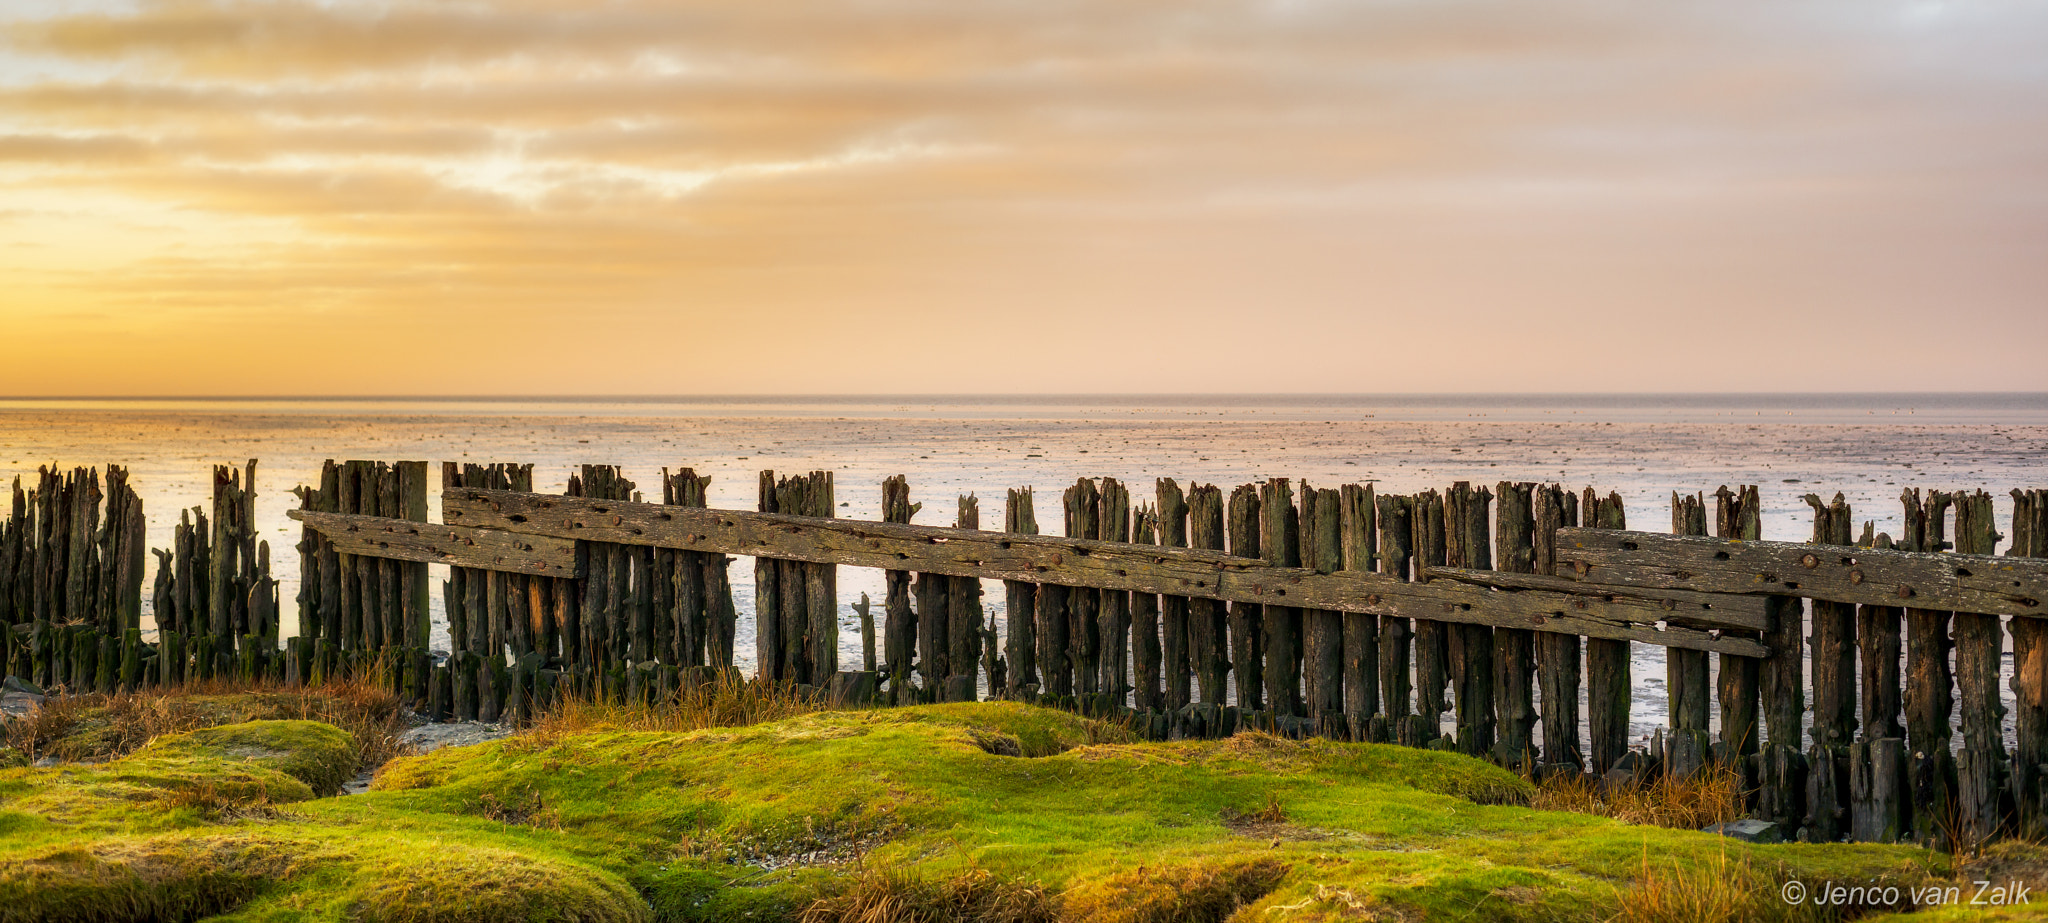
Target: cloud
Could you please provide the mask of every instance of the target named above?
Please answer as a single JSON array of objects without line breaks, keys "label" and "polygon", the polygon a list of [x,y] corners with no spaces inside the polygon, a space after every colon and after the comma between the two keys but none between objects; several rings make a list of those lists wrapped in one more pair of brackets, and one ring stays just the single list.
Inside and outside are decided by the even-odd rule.
[{"label": "cloud", "polygon": [[[961,4],[928,0],[799,3],[522,0],[494,3],[146,0],[127,10],[18,18],[0,30],[0,191],[50,198],[44,239],[69,256],[0,262],[22,279],[10,302],[127,316],[160,332],[167,348],[229,335],[267,343],[346,323],[399,340],[425,315],[548,327],[561,317],[680,349],[689,361],[623,370],[609,353],[564,357],[545,339],[492,334],[519,366],[545,355],[554,388],[587,373],[614,390],[722,390],[745,366],[717,351],[768,315],[817,334],[782,338],[814,356],[773,363],[791,391],[834,388],[825,354],[885,351],[908,328],[938,344],[1015,341],[1079,388],[1265,388],[1233,358],[1243,339],[1219,332],[1252,317],[1311,331],[1293,376],[1313,390],[1440,389],[1427,350],[1365,366],[1347,359],[1346,338],[1436,338],[1449,321],[1494,328],[1596,323],[1626,368],[1559,371],[1537,348],[1574,349],[1563,333],[1502,336],[1473,387],[1625,385],[1675,335],[1733,323],[1773,324],[1878,348],[1933,316],[2009,330],[2035,331],[2048,282],[2031,248],[2048,222],[2048,74],[2037,66],[2048,13],[2001,3],[1745,2],[1679,7],[1610,2],[1228,0]],[[1077,360],[1058,326],[1071,321],[1134,338],[1177,359],[1115,366]],[[1832,379],[1759,361],[1704,364],[1700,387],[1818,386]],[[2012,355],[1971,364],[1973,385],[2048,387],[2039,365]],[[955,379],[908,364],[879,374],[882,389],[954,388]],[[412,368],[378,380],[400,390],[465,390],[444,371]],[[132,212],[148,212],[167,230],[106,241],[92,226],[133,228]],[[344,375],[360,364],[311,356],[295,367]],[[0,387],[33,392],[41,379],[0,375]]]}]

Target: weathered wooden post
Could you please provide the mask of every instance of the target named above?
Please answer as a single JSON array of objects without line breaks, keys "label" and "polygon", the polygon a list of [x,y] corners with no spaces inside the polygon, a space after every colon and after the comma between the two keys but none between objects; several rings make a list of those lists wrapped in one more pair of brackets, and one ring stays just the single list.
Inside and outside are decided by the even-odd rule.
[{"label": "weathered wooden post", "polygon": [[[1220,705],[1226,698],[1231,665],[1229,620],[1224,603],[1211,599],[1189,600],[1189,655],[1194,668],[1201,703]],[[1195,485],[1190,488],[1188,510],[1190,547],[1223,552],[1226,547],[1224,501],[1220,489],[1213,485]]]},{"label": "weathered wooden post", "polygon": [[[942,626],[945,634],[946,660],[950,669],[943,690],[943,701],[971,702],[978,698],[978,675],[984,619],[981,601],[982,590],[979,579],[974,577],[950,577]],[[979,530],[978,498],[971,494],[959,496],[955,528]]]},{"label": "weathered wooden post", "polygon": [[[1595,773],[1605,775],[1627,752],[1627,733],[1631,690],[1629,642],[1623,640],[1586,638],[1587,699],[1590,750],[1589,757]],[[1626,529],[1626,517],[1619,494],[1613,493],[1602,499],[1588,486],[1582,497],[1581,522],[1589,528]]]},{"label": "weathered wooden post", "polygon": [[[1668,703],[1672,731],[1664,756],[1665,770],[1681,778],[1693,776],[1704,767],[1712,752],[1709,731],[1711,708],[1708,655],[1704,651],[1667,647],[1664,652],[1666,658]],[[1672,492],[1672,535],[1706,536],[1707,532],[1706,509],[1703,493],[1684,495]]]},{"label": "weathered wooden post", "polygon": [[[1495,762],[1510,769],[1535,768],[1538,761],[1534,742],[1536,665],[1535,632],[1527,629],[1495,628],[1492,633],[1495,673],[1494,700],[1499,738],[1494,753]],[[1505,573],[1534,574],[1534,483],[1502,481],[1496,484],[1495,567]]]},{"label": "weathered wooden post", "polygon": [[[1072,588],[1067,592],[1069,611],[1068,639],[1072,649],[1070,657],[1075,673],[1075,695],[1092,696],[1099,691],[1100,636],[1099,631],[1100,591],[1088,588]],[[1071,538],[1097,539],[1101,538],[1099,490],[1094,480],[1083,478],[1065,492],[1065,534]]]},{"label": "weathered wooden post", "polygon": [[[891,570],[885,572],[884,627],[883,655],[890,680],[889,695],[892,702],[899,705],[913,704],[917,701],[910,677],[918,651],[920,634],[917,614],[911,605],[912,575],[907,571]],[[882,486],[882,509],[884,522],[908,524],[921,505],[910,503],[907,479],[900,474],[886,479]]]},{"label": "weathered wooden post", "polygon": [[[1234,672],[1239,706],[1245,714],[1263,709],[1265,700],[1262,606],[1232,600],[1229,604],[1228,627],[1232,668]],[[1261,499],[1256,485],[1243,485],[1234,489],[1228,504],[1228,535],[1230,554],[1241,557],[1261,558]]]},{"label": "weathered wooden post", "polygon": [[[1009,698],[1034,699],[1043,688],[1038,669],[1038,586],[1023,581],[1005,581],[1006,623],[1007,694]],[[1005,533],[1038,535],[1030,487],[1008,490],[1005,509]]]},{"label": "weathered wooden post", "polygon": [[[1157,707],[1176,709],[1192,703],[1194,691],[1193,675],[1197,669],[1190,619],[1191,601],[1184,597],[1166,596],[1160,598],[1162,639],[1163,699]],[[1154,483],[1159,545],[1175,548],[1188,547],[1188,524],[1189,508],[1183,491],[1173,479],[1161,478]]]},{"label": "weathered wooden post", "polygon": [[[1301,695],[1302,611],[1292,606],[1269,603],[1263,609],[1265,663],[1264,678],[1270,700],[1270,709],[1276,719],[1300,717],[1305,713]],[[1261,540],[1266,563],[1282,567],[1302,567],[1299,516],[1288,479],[1276,478],[1267,480],[1260,488]]]},{"label": "weathered wooden post", "polygon": [[[2009,622],[2012,635],[2014,671],[2010,686],[2014,694],[2015,741],[2012,781],[2016,804],[2016,832],[2019,837],[2037,841],[2048,835],[2048,623],[2036,618],[2016,617]],[[2038,558],[2048,557],[2048,490],[2013,490],[2014,510],[2010,556]]]},{"label": "weathered wooden post", "polygon": [[[1813,842],[1834,842],[1850,831],[1847,797],[1851,792],[1847,747],[1854,738],[1856,727],[1855,606],[1816,599],[1812,605],[1811,655],[1813,706],[1812,744],[1808,751],[1807,823],[1803,836]],[[1839,492],[1831,503],[1824,503],[1818,495],[1808,494],[1804,499],[1816,514],[1812,544],[1849,545],[1853,541],[1850,509]],[[1808,555],[1807,567],[1819,567],[1818,554]]]},{"label": "weathered wooden post", "polygon": [[[1549,772],[1584,772],[1585,762],[1579,734],[1580,722],[1579,704],[1582,684],[1582,647],[1579,635],[1544,631],[1534,634],[1541,692],[1542,758]],[[1541,576],[1556,576],[1556,530],[1562,527],[1578,525],[1577,506],[1571,494],[1555,483],[1538,487],[1532,497],[1532,569]]]},{"label": "weathered wooden post", "polygon": [[[1413,629],[1409,618],[1387,616],[1379,620],[1379,682],[1389,737],[1409,746],[1422,746],[1435,737],[1436,727],[1411,711],[1411,702],[1414,688],[1411,670]],[[1378,562],[1381,573],[1403,581],[1411,580],[1414,498],[1390,494],[1376,498],[1379,539]]]},{"label": "weathered wooden post", "polygon": [[[1451,708],[1446,690],[1450,682],[1450,643],[1451,623],[1417,618],[1413,625],[1413,646],[1416,711],[1421,720],[1420,728],[1426,736],[1404,742],[1420,746],[1433,744],[1441,735],[1442,715]],[[1424,579],[1428,568],[1445,566],[1447,559],[1447,522],[1444,498],[1433,488],[1414,495],[1411,516],[1412,542],[1412,576],[1419,581]]]},{"label": "weathered wooden post", "polygon": [[[1494,692],[1493,629],[1483,624],[1455,623],[1449,626],[1449,665],[1456,694],[1455,706],[1458,752],[1483,758],[1493,754],[1497,729]],[[1446,565],[1451,568],[1492,569],[1489,511],[1492,492],[1457,481],[1445,496]]]},{"label": "weathered wooden post", "polygon": [[[1100,603],[1097,646],[1098,656],[1097,690],[1112,708],[1123,708],[1126,702],[1126,689],[1129,685],[1131,594],[1127,591],[1099,591]],[[1102,478],[1097,496],[1096,539],[1128,544],[1132,533],[1129,490],[1115,478]]]},{"label": "weathered wooden post", "polygon": [[[1134,692],[1133,703],[1136,709],[1147,713],[1160,711],[1164,703],[1162,688],[1162,651],[1159,630],[1159,597],[1151,594],[1135,593],[1130,595],[1131,608],[1129,637]],[[1135,516],[1133,540],[1140,545],[1158,543],[1157,515],[1150,505],[1141,505]]]},{"label": "weathered wooden post", "polygon": [[[1347,737],[1356,741],[1376,740],[1371,730],[1374,718],[1381,713],[1379,674],[1379,618],[1372,613],[1342,612],[1342,695]],[[1346,484],[1340,490],[1341,570],[1368,574],[1375,568],[1377,552],[1377,519],[1374,489],[1369,485]],[[1382,721],[1376,743],[1385,741],[1385,725]]]},{"label": "weathered wooden post", "polygon": [[[1303,656],[1302,679],[1307,717],[1315,734],[1336,739],[1347,739],[1350,731],[1344,715],[1344,615],[1334,610],[1308,610],[1303,613]],[[1302,566],[1318,573],[1334,573],[1343,566],[1343,521],[1340,490],[1315,488],[1302,484],[1299,517]]]},{"label": "weathered wooden post", "polygon": [[[1953,689],[1951,615],[1947,610],[1906,608],[1908,662],[1903,699],[1909,753],[1912,801],[1915,809],[1914,839],[1933,844],[1954,811],[1958,779],[1952,747]],[[1901,544],[1906,550],[1929,553],[1947,551],[1946,514],[1952,500],[1949,493],[1908,488],[1901,495],[1904,512]]]},{"label": "weathered wooden post", "polygon": [[[2003,632],[2000,616],[1959,612],[1954,615],[1955,670],[1964,743],[1958,758],[1960,824],[1958,833],[1964,847],[1973,848],[2002,834],[2012,811],[2008,759],[2003,740],[2003,719],[2006,711],[1997,688],[2003,654]],[[1956,551],[1965,554],[1992,555],[2001,536],[1995,531],[1993,504],[1989,495],[1982,490],[1954,497],[1956,508]]]}]

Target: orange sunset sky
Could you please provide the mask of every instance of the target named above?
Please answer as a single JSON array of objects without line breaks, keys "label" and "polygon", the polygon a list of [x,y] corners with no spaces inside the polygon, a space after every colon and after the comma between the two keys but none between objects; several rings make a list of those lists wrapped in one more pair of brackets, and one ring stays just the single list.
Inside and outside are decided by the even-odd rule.
[{"label": "orange sunset sky", "polygon": [[667,2],[326,0],[7,1],[0,26],[0,395],[189,394],[1655,390],[2045,390],[2048,373],[2048,4],[1998,1],[1120,2],[909,0]]}]

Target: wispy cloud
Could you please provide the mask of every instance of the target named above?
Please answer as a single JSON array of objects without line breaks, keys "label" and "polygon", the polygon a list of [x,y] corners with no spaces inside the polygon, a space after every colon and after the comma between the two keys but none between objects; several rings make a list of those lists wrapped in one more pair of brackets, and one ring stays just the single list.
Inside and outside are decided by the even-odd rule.
[{"label": "wispy cloud", "polygon": [[[879,390],[1567,388],[1686,387],[2048,387],[2048,373],[2018,353],[2048,338],[2048,67],[2048,11],[2008,3],[1746,2],[1680,6],[1598,0],[1406,2],[821,2],[148,0],[80,13],[29,7],[0,29],[0,234],[28,232],[41,245],[0,256],[24,361],[0,363],[0,387],[14,393],[92,391],[90,331],[112,324],[149,335],[107,390],[185,389],[186,355],[212,344],[318,344],[245,390],[786,390],[845,388],[837,356],[902,357],[905,342],[947,357],[1003,354],[1016,378],[963,380],[948,362],[872,362],[857,386]],[[1788,362],[1766,343],[1827,342],[1875,367],[1911,344],[1940,379],[1902,383]],[[1726,336],[1758,344],[1672,380],[1671,342],[1708,346]],[[487,382],[431,345],[456,330],[510,371]],[[1982,342],[1916,337],[1934,321],[2001,333]],[[1470,343],[1472,372],[1440,378],[1447,343]],[[368,381],[334,380],[362,369],[353,348],[389,364]],[[1589,338],[1605,344],[1600,362],[1579,362]]]}]

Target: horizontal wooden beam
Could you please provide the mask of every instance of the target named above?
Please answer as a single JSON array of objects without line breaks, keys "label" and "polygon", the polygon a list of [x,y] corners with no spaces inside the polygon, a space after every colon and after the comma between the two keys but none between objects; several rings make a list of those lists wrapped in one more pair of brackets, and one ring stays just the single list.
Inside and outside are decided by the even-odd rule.
[{"label": "horizontal wooden beam", "polygon": [[357,515],[291,509],[287,514],[314,529],[331,542],[339,553],[402,560],[446,564],[458,567],[566,578],[581,576],[574,541],[538,535]]},{"label": "horizontal wooden beam", "polygon": [[[1607,586],[1542,575],[1440,567],[1424,567],[1424,574],[1431,580],[1446,580],[1502,589],[1534,589],[1577,595],[1593,595],[1665,613],[1664,621],[1711,629],[1738,628],[1761,631],[1770,627],[1770,616],[1762,597],[1682,590]],[[1701,610],[1712,614],[1706,618],[1694,618]]]},{"label": "horizontal wooden beam", "polygon": [[2048,617],[2048,559],[1881,550],[1842,546],[1730,540],[1628,531],[1569,528],[1558,531],[1557,574],[1588,584],[1732,594],[1788,595],[1853,604],[1957,611],[1984,614]]},{"label": "horizontal wooden beam", "polygon": [[1757,642],[1674,625],[1678,620],[1721,627],[1747,627],[1748,618],[1732,622],[1719,617],[1719,606],[1630,595],[1495,588],[1446,581],[1407,583],[1384,575],[1349,572],[1321,574],[1212,551],[862,521],[817,518],[464,488],[443,491],[443,518],[452,524],[562,538],[983,578],[1537,629],[1760,657],[1768,652]]}]

